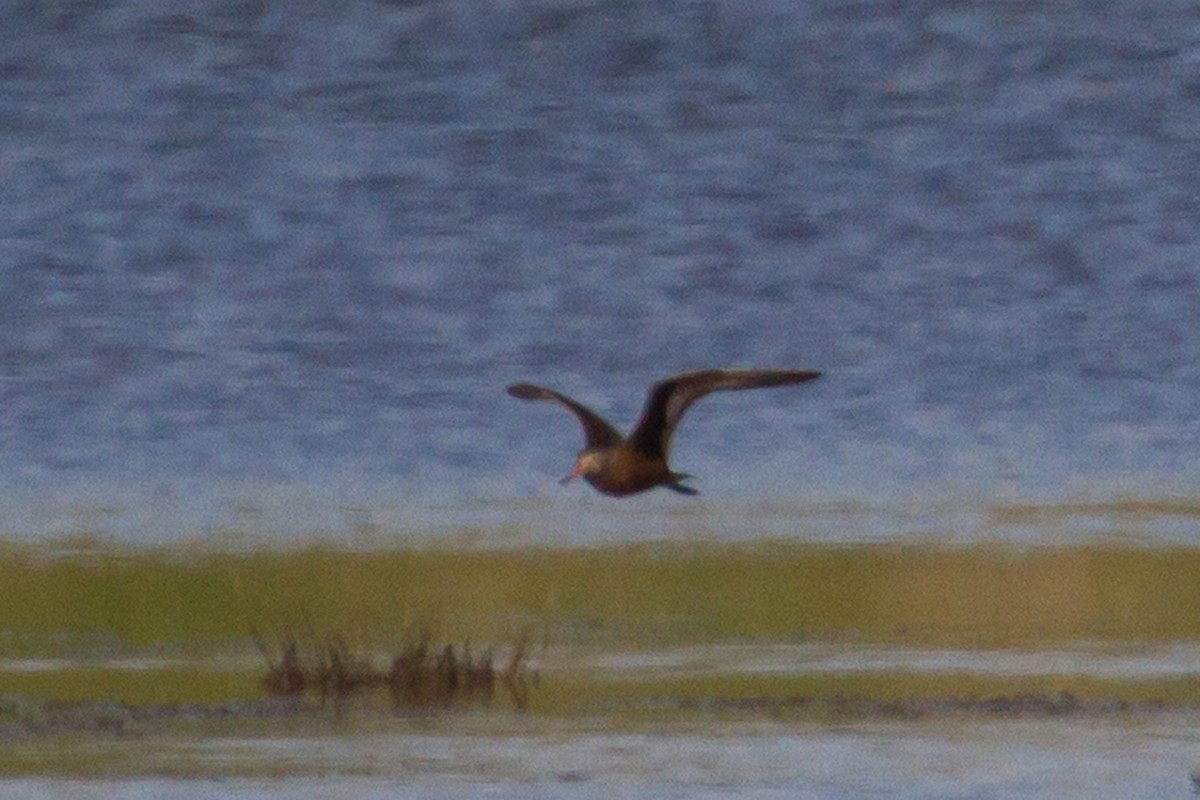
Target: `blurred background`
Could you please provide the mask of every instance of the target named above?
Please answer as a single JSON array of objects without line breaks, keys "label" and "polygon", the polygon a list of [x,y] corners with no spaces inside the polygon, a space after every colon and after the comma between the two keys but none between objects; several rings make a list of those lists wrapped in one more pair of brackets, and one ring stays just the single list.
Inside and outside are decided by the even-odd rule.
[{"label": "blurred background", "polygon": [[[155,542],[222,532],[270,539],[546,536],[556,541],[700,530],[719,537],[902,535],[913,528],[969,537],[972,522],[927,522],[928,503],[951,515],[994,502],[1191,498],[1200,484],[1200,193],[1200,15],[1190,3],[898,3],[584,0],[271,3],[263,2],[4,2],[0,41],[0,534],[10,538],[96,535]],[[576,422],[559,409],[510,400],[503,385],[525,379],[570,392],[623,427],[635,421],[649,383],[676,370],[712,366],[791,366],[825,371],[816,385],[705,399],[682,425],[673,460],[704,494],[693,500],[661,492],[618,504],[581,486],[557,487],[582,440]],[[1191,539],[1195,517],[1172,517],[1161,531]],[[829,520],[848,508],[866,509],[847,524]]]}]

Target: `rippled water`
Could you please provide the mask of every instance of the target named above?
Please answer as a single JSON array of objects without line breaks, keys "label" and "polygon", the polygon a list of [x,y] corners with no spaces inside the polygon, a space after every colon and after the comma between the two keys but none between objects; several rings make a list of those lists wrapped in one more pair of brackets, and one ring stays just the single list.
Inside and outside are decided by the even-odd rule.
[{"label": "rippled water", "polygon": [[1189,771],[1196,740],[1182,725],[1157,722],[1094,723],[1086,725],[1008,720],[978,725],[886,723],[846,725],[837,729],[737,724],[711,731],[681,729],[619,734],[585,729],[517,730],[498,736],[456,736],[440,731],[314,739],[286,738],[267,743],[228,737],[199,746],[176,743],[164,746],[162,756],[244,766],[263,756],[304,769],[326,769],[320,776],[300,778],[197,780],[4,780],[0,785],[8,798],[81,798],[108,797],[264,800],[270,798],[463,798],[748,797],[752,798],[943,797],[984,798],[1186,797],[1191,790]]},{"label": "rippled water", "polygon": [[[225,526],[290,537],[299,529],[412,528],[445,507],[547,497],[573,505],[588,490],[553,486],[579,444],[575,422],[558,410],[515,403],[501,389],[514,378],[553,384],[628,423],[651,381],[674,370],[709,365],[794,365],[827,371],[819,385],[705,400],[683,426],[675,458],[711,499],[911,497],[938,487],[952,495],[1192,494],[1200,477],[1196,398],[1200,393],[1200,221],[1196,201],[1200,116],[1193,67],[1200,39],[1185,7],[1113,3],[1098,17],[1085,2],[1039,8],[988,4],[743,4],[717,2],[357,3],[294,13],[259,3],[127,3],[10,6],[4,13],[0,92],[0,472],[4,534],[114,533],[153,540]],[[686,505],[675,497],[635,501],[655,510]]]}]

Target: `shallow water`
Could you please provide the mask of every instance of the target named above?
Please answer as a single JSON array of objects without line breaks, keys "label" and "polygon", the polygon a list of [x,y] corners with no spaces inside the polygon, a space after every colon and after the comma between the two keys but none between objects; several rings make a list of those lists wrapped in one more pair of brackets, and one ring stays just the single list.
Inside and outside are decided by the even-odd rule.
[{"label": "shallow water", "polygon": [[[588,542],[613,511],[582,487],[558,488],[580,436],[561,410],[515,402],[501,388],[517,378],[552,384],[628,424],[651,380],[689,366],[786,364],[825,370],[825,380],[806,387],[708,399],[686,420],[675,458],[712,502],[924,502],[928,496],[1029,501],[1194,496],[1200,477],[1195,399],[1200,393],[1200,282],[1192,57],[1200,43],[1184,7],[1116,2],[1098,17],[1085,2],[1034,10],[991,3],[896,5],[582,2],[348,4],[291,16],[260,4],[123,1],[61,10],[19,5],[6,10],[0,78],[0,393],[0,534],[17,538],[99,533],[147,543],[234,529],[273,539],[433,528],[442,535],[483,523],[542,528],[508,502],[565,502],[557,535]],[[659,532],[685,498],[632,500]],[[723,523],[718,533],[746,537],[745,526]]]},{"label": "shallow water", "polygon": [[619,732],[581,728],[530,730],[519,720],[506,732],[478,733],[394,731],[390,733],[273,739],[219,738],[199,743],[150,744],[150,759],[170,758],[185,770],[198,762],[255,772],[270,764],[277,770],[274,778],[81,780],[9,779],[0,782],[7,798],[59,797],[206,798],[559,797],[901,797],[1168,797],[1189,795],[1196,750],[1195,719],[1127,720],[1095,722],[1021,721],[910,723],[864,723],[814,727],[763,723]]}]

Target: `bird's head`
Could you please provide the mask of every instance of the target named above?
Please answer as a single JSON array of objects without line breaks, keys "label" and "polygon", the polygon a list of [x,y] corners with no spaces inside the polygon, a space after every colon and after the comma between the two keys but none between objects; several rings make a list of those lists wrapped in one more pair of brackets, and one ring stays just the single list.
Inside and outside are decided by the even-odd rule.
[{"label": "bird's head", "polygon": [[598,450],[585,449],[579,453],[572,471],[559,482],[564,485],[580,477],[586,478],[599,473],[603,469],[604,453]]}]

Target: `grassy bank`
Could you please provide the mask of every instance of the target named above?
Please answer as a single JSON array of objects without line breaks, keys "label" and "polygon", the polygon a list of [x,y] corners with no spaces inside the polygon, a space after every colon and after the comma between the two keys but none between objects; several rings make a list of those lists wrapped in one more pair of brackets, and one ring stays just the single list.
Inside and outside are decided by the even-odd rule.
[{"label": "grassy bank", "polygon": [[[97,546],[66,551],[9,546],[0,552],[0,659],[0,692],[61,699],[114,698],[132,702],[205,702],[256,696],[265,664],[258,656],[254,637],[310,636],[316,631],[336,632],[360,652],[387,654],[418,629],[430,631],[437,641],[505,646],[528,634],[557,674],[556,688],[541,689],[542,702],[565,707],[572,681],[590,682],[601,695],[606,678],[573,676],[570,655],[734,642],[813,642],[976,650],[1053,647],[1063,643],[1158,644],[1200,639],[1200,550],[1099,547],[1063,549],[823,547],[759,543],[751,545],[640,545],[609,548],[484,551],[423,549],[358,552],[327,549],[267,550],[246,552],[133,550]],[[829,692],[866,688],[883,695],[937,686],[897,683],[897,676],[813,677]],[[766,692],[812,694],[813,687],[793,675],[787,687],[751,677],[725,678],[728,696]],[[1019,689],[1022,682],[978,686],[942,677],[947,692]],[[145,658],[176,661],[151,669],[137,662]],[[658,692],[649,682],[640,689],[620,688],[617,694]],[[667,686],[663,691],[680,697],[691,689]]]}]

